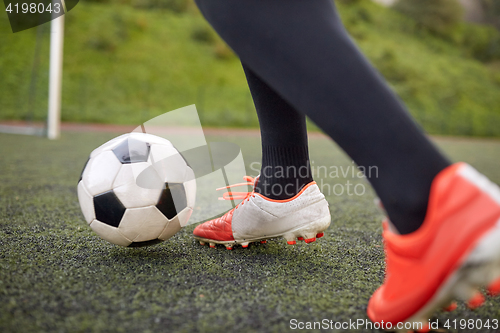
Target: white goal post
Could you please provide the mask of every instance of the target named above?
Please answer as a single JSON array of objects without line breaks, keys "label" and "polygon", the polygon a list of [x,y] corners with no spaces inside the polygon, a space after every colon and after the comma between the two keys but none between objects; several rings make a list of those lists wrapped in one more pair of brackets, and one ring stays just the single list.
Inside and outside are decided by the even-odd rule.
[{"label": "white goal post", "polygon": [[49,95],[48,106],[47,129],[47,137],[52,140],[59,138],[60,134],[61,102],[62,92],[62,74],[63,52],[64,30],[64,14],[51,21],[50,44],[50,58],[49,81]]},{"label": "white goal post", "polygon": [[[64,35],[64,18],[64,14],[52,20],[51,21],[50,40],[49,83],[48,109],[46,126],[42,127],[31,124],[22,125],[0,124],[0,133],[16,134],[42,136],[46,135],[50,140],[58,139],[60,135],[60,130],[62,86],[63,45]],[[64,0],[60,0],[65,14],[67,11]]]}]

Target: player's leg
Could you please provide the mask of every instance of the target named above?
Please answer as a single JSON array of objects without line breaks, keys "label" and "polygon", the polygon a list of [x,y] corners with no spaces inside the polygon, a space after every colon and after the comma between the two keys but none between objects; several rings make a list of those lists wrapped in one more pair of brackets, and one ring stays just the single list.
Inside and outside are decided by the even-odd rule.
[{"label": "player's leg", "polygon": [[[461,164],[451,165],[434,147],[410,118],[403,106],[356,48],[346,33],[330,0],[238,0],[198,0],[199,7],[207,19],[253,72],[298,111],[306,114],[328,134],[361,166],[378,168],[378,174],[370,176],[370,181],[384,204],[391,220],[399,232],[407,234],[402,236],[386,227],[384,232],[389,273],[384,284],[373,296],[368,309],[370,317],[376,321],[391,322],[426,319],[436,308],[453,298],[467,298],[474,295],[476,285],[488,285],[492,293],[500,291],[500,282],[492,282],[500,274],[500,246],[497,240],[500,235],[500,189],[467,165]],[[475,295],[471,300],[471,305],[476,307],[482,300]]]},{"label": "player's leg", "polygon": [[259,180],[256,186],[256,191],[271,199],[283,200],[291,198],[299,192],[304,186],[313,181],[309,161],[306,122],[306,116],[298,112],[280,96],[243,64],[244,69],[252,96],[257,112],[260,126],[262,145],[262,165]]},{"label": "player's leg", "polygon": [[367,176],[382,201],[391,220],[401,233],[408,233],[416,230],[424,220],[432,179],[450,163],[441,155],[410,117],[403,105],[355,46],[346,32],[330,0],[281,0],[276,1],[256,0],[228,1],[198,0],[200,9],[216,30],[236,52],[247,66],[297,110],[308,116],[343,148],[358,165],[372,171]]}]

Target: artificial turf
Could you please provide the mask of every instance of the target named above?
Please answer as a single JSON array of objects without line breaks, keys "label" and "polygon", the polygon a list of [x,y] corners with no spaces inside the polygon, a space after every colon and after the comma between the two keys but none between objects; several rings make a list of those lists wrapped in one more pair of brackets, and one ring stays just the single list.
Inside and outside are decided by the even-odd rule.
[{"label": "artificial turf", "polygon": [[[340,321],[366,319],[366,306],[371,293],[382,283],[384,267],[380,220],[382,216],[373,203],[374,195],[365,180],[348,176],[332,179],[315,179],[331,185],[348,181],[367,186],[363,196],[328,194],[333,222],[323,237],[314,243],[288,246],[283,239],[269,241],[265,244],[251,244],[247,250],[236,246],[232,252],[220,247],[213,249],[198,244],[191,236],[194,225],[189,225],[169,240],[158,245],[144,248],[121,248],[102,240],[87,226],[80,211],[76,193],[76,185],[82,167],[92,149],[118,134],[64,132],[61,140],[53,141],[35,137],[0,134],[0,332],[101,332],[165,332],[184,331],[207,332],[281,332],[290,330],[290,319],[306,322],[327,320]],[[500,184],[500,141],[440,138],[435,142],[454,159],[467,161],[496,182]],[[334,144],[324,138],[311,138],[311,158],[316,166],[351,166],[351,162]],[[461,302],[454,313],[436,313],[438,320],[479,318],[486,320],[500,317],[500,300],[488,298],[485,306],[475,311],[469,310]],[[216,137],[208,139],[232,141],[240,145],[247,165],[260,159],[260,141],[256,135],[237,137]]]}]

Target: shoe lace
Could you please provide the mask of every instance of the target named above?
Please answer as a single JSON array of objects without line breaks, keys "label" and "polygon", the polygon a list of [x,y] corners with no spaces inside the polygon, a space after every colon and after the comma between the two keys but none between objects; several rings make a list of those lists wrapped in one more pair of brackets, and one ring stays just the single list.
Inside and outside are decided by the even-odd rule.
[{"label": "shoe lace", "polygon": [[[250,192],[234,192],[230,189],[234,187],[245,186],[250,186],[254,188],[256,178],[248,176],[244,176],[243,179],[247,182],[234,184],[216,189],[217,191],[222,190],[228,190],[227,192],[223,193],[222,197],[217,198],[220,200],[244,200],[240,203],[241,205],[245,202],[248,201],[250,197],[254,197],[255,195],[254,189]],[[239,205],[235,207],[237,208],[239,206]]]}]

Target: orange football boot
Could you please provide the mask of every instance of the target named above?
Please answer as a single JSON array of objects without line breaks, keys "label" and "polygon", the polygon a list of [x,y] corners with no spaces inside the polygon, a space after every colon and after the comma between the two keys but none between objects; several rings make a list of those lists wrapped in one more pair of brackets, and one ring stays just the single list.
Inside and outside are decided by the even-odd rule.
[{"label": "orange football boot", "polygon": [[500,290],[500,188],[466,163],[457,163],[441,171],[432,182],[427,213],[424,223],[417,231],[406,235],[399,235],[390,228],[388,221],[384,221],[384,229],[383,234],[386,258],[386,274],[384,284],[374,292],[369,302],[367,312],[370,319],[378,323],[421,322],[424,330],[433,311],[447,306],[455,299],[468,301],[469,308],[476,308],[484,303],[484,296],[477,291],[479,287],[487,286],[491,295],[496,295]]}]

